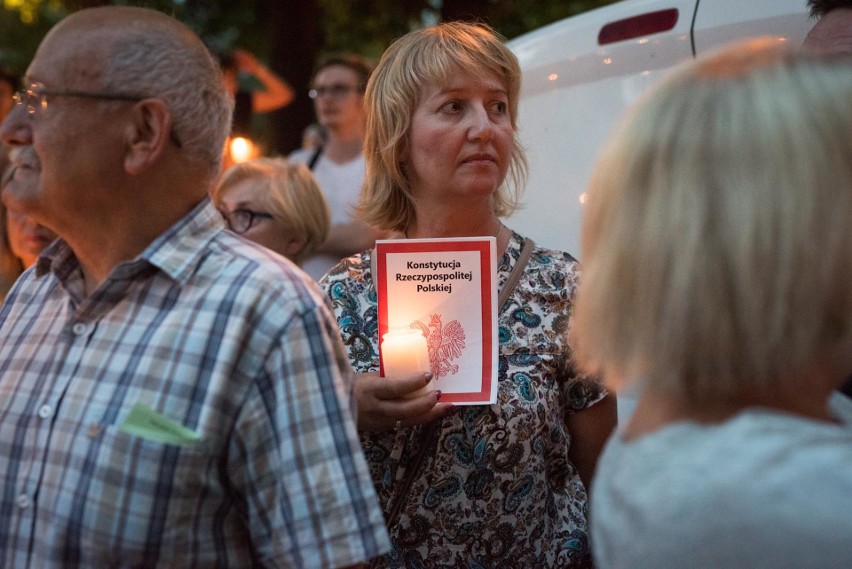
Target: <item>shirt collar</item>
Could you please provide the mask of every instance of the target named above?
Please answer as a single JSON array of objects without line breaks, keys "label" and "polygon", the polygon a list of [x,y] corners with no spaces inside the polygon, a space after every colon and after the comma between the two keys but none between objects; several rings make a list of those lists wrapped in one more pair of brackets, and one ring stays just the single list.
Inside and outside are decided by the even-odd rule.
[{"label": "shirt collar", "polygon": [[209,198],[205,197],[191,212],[152,242],[139,256],[164,272],[182,285],[191,276],[200,261],[208,243],[224,229],[224,221]]},{"label": "shirt collar", "polygon": [[[193,210],[154,240],[135,258],[117,265],[111,273],[110,278],[128,278],[144,267],[154,266],[180,284],[184,284],[195,270],[208,243],[220,232],[224,229],[224,222],[209,198],[205,197]],[[36,275],[40,276],[51,271],[62,281],[80,266],[73,251],[61,237],[43,251],[36,264]]]}]

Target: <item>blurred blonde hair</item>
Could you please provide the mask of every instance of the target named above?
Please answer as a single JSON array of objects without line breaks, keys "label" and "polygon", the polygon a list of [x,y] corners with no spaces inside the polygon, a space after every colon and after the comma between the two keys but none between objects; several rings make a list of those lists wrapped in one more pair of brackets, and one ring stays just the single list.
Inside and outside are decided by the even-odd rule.
[{"label": "blurred blonde hair", "polygon": [[304,239],[305,243],[293,260],[298,264],[312,253],[328,236],[330,225],[330,215],[327,203],[313,175],[305,165],[290,162],[283,158],[261,158],[234,165],[223,173],[213,192],[214,203],[219,204],[224,194],[231,188],[247,180],[251,180],[260,192],[260,206],[270,213],[290,232],[299,238]]},{"label": "blurred blonde hair", "polygon": [[603,152],[592,179],[583,231],[583,270],[572,332],[584,367],[605,373],[617,389],[620,383],[641,376],[655,390],[683,397],[694,403],[750,391],[762,393],[795,386],[796,374],[826,357],[852,353],[852,67],[850,59],[814,58],[784,50],[773,40],[754,40],[738,44],[676,71],[637,105]]},{"label": "blurred blonde hair", "polygon": [[[435,26],[410,32],[396,41],[386,50],[368,83],[365,95],[367,122],[364,146],[366,174],[357,211],[366,223],[387,230],[404,231],[414,219],[413,200],[401,162],[407,150],[411,120],[425,86],[432,84],[445,85],[459,70],[476,76],[491,74],[499,78],[507,90],[509,109],[513,130],[517,131],[518,101],[521,82],[521,71],[516,57],[504,44],[501,36],[485,25],[459,22],[448,22]],[[526,180],[527,166],[523,150],[516,138],[513,145],[509,175],[511,186],[504,183],[494,195],[494,211],[500,216],[510,215],[517,207]]]}]

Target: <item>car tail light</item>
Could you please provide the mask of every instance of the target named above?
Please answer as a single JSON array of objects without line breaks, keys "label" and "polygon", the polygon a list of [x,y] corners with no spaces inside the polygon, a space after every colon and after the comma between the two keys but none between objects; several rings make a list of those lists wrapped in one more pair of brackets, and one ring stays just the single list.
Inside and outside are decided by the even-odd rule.
[{"label": "car tail light", "polygon": [[598,36],[598,45],[605,45],[663,32],[673,29],[678,21],[678,9],[672,8],[635,16],[609,23],[602,27]]}]

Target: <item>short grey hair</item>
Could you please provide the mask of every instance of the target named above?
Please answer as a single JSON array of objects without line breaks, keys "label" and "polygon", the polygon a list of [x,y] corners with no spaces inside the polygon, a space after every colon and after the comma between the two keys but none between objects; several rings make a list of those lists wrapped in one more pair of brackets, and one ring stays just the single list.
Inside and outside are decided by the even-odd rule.
[{"label": "short grey hair", "polygon": [[137,94],[159,98],[166,103],[171,112],[173,133],[181,141],[182,149],[189,158],[210,166],[212,176],[220,170],[224,144],[230,132],[234,101],[223,87],[220,70],[214,57],[187,27],[184,34],[175,33],[174,28],[162,26],[148,20],[138,20],[120,29],[121,39],[114,42],[104,64],[102,79],[104,90]]},{"label": "short grey hair", "polygon": [[641,101],[606,147],[592,177],[583,230],[583,271],[572,326],[578,358],[587,368],[603,372],[614,386],[644,376],[647,387],[697,404],[750,392],[764,394],[800,389],[801,373],[820,362],[852,360],[852,104],[852,59],[792,53],[767,39],[739,43],[675,72]]}]

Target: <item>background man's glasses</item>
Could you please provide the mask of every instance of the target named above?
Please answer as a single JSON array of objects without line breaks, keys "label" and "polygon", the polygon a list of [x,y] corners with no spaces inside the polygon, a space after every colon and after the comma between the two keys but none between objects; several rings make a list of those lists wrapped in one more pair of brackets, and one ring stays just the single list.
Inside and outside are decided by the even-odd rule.
[{"label": "background man's glasses", "polygon": [[361,91],[361,87],[359,86],[340,84],[334,84],[329,86],[321,86],[310,90],[308,94],[311,99],[317,99],[325,95],[329,95],[332,99],[341,99],[347,96],[348,92]]},{"label": "background man's glasses", "polygon": [[[48,106],[48,97],[56,96],[108,100],[115,100],[137,102],[147,98],[143,96],[121,93],[99,93],[70,90],[48,90],[41,82],[34,82],[16,92],[12,98],[17,105],[24,106],[30,116],[44,111]],[[169,134],[170,138],[178,149],[183,145],[172,129]]]},{"label": "background man's glasses", "polygon": [[243,209],[237,209],[230,212],[219,210],[229,229],[235,233],[239,234],[243,234],[249,230],[254,224],[257,219],[273,219],[272,215],[266,212]]}]

